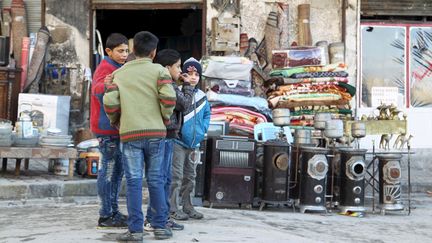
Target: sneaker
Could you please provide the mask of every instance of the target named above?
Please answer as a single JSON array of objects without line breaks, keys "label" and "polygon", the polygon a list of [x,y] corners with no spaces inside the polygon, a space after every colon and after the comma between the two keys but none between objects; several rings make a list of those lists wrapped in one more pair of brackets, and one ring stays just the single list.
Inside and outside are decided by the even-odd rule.
[{"label": "sneaker", "polygon": [[172,218],[176,220],[187,220],[189,219],[189,215],[180,210],[178,210],[176,211],[171,213],[171,218]]},{"label": "sneaker", "polygon": [[116,212],[112,214],[114,215],[112,217],[117,220],[120,221],[122,221],[127,222],[128,216],[123,214],[119,211]]},{"label": "sneaker", "polygon": [[99,218],[98,223],[98,228],[127,228],[127,222],[125,221],[118,220],[113,217],[109,217],[107,218]]},{"label": "sneaker", "polygon": [[116,240],[121,241],[128,241],[126,242],[134,241],[138,241],[142,242],[143,240],[143,234],[144,233],[140,232],[133,233],[129,231],[126,232],[121,234],[116,237]]},{"label": "sneaker", "polygon": [[173,236],[172,232],[170,228],[157,228],[155,229],[154,230],[154,235],[157,240],[162,240],[170,238]]},{"label": "sneaker", "polygon": [[174,221],[175,220],[170,219],[170,221],[169,219],[166,225],[166,227],[171,229],[174,230],[182,230],[184,229],[184,225],[179,224]]},{"label": "sneaker", "polygon": [[193,208],[183,208],[183,212],[189,216],[190,218],[197,219],[201,219],[205,216],[203,214],[198,212]]},{"label": "sneaker", "polygon": [[149,232],[153,232],[154,230],[154,229],[149,221],[146,219],[144,222],[144,230]]}]

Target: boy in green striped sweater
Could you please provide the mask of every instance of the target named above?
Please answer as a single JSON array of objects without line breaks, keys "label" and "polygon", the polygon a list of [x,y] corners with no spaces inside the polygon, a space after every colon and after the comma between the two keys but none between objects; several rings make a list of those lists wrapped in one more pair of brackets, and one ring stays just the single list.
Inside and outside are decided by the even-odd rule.
[{"label": "boy in green striped sweater", "polygon": [[167,69],[160,65],[152,62],[155,55],[158,42],[158,38],[148,31],[141,31],[134,36],[134,52],[136,59],[127,63],[113,73],[113,83],[108,85],[103,101],[105,110],[112,124],[118,126],[122,148],[122,156],[127,186],[128,231],[116,238],[121,241],[127,241],[142,240],[144,219],[142,209],[142,183],[144,167],[146,176],[150,198],[154,204],[152,222],[156,239],[166,239],[172,237],[171,229],[166,227],[168,209],[166,205],[162,164],[165,144],[166,128],[176,103],[176,94],[171,83],[171,77]]}]

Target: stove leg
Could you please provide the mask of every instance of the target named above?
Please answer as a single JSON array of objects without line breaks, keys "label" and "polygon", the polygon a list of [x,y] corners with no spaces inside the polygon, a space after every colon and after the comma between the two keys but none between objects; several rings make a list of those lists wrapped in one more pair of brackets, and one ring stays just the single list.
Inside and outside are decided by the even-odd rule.
[{"label": "stove leg", "polygon": [[5,172],[7,171],[7,161],[8,163],[7,158],[3,158],[2,161],[2,171]]},{"label": "stove leg", "polygon": [[265,202],[261,202],[259,209],[259,211],[263,211],[261,210],[265,207],[266,203]]}]

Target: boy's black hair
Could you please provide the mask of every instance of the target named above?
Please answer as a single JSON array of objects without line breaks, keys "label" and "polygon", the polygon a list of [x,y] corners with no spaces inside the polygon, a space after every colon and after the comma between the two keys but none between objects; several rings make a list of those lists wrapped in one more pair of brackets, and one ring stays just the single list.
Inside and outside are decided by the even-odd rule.
[{"label": "boy's black hair", "polygon": [[181,59],[181,56],[179,52],[173,49],[163,49],[157,53],[155,58],[154,59],[154,63],[156,63],[160,64],[165,67],[166,66],[171,66]]},{"label": "boy's black hair", "polygon": [[111,50],[118,46],[122,44],[124,44],[128,45],[128,40],[123,34],[117,33],[113,33],[109,35],[106,41],[106,43],[105,47],[111,49]]},{"label": "boy's black hair", "polygon": [[156,49],[158,44],[159,39],[153,34],[151,32],[145,31],[141,31],[137,33],[136,33],[134,37],[133,43],[134,47],[133,46],[135,56],[138,57],[148,57],[152,51]]}]

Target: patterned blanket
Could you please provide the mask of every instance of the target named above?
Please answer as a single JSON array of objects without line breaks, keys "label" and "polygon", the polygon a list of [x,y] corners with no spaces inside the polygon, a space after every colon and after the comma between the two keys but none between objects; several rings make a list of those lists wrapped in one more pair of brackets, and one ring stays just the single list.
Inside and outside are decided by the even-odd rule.
[{"label": "patterned blanket", "polygon": [[[225,121],[229,122],[230,132],[237,134],[242,134],[246,133],[249,134],[253,134],[253,130],[255,125],[263,122],[267,122],[267,118],[263,115],[257,112],[252,111],[244,108],[238,107],[234,107],[223,106],[219,107],[212,107],[211,112],[211,121]],[[235,131],[239,129],[241,131]]]},{"label": "patterned blanket", "polygon": [[337,63],[333,64],[324,65],[310,66],[304,66],[291,68],[277,69],[273,69],[269,74],[271,77],[280,76],[287,78],[292,76],[293,74],[311,72],[331,72],[346,71],[347,67],[345,63]]}]

